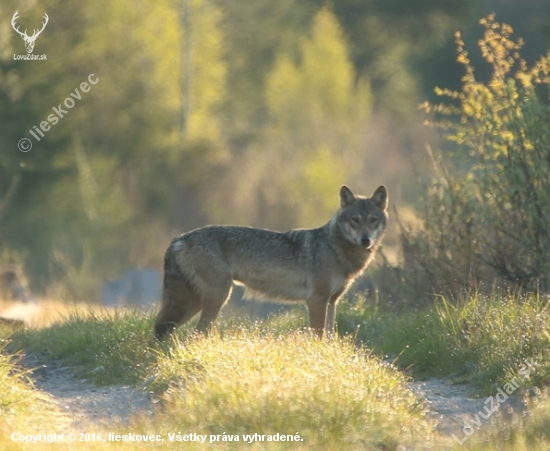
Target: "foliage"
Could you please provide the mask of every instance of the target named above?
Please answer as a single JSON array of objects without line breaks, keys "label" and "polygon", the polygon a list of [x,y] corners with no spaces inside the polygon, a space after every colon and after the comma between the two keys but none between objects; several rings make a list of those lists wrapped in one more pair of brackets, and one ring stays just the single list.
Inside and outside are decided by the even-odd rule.
[{"label": "foliage", "polygon": [[[45,0],[40,5],[7,0],[0,5],[0,248],[19,257],[36,293],[97,301],[102,281],[117,278],[127,267],[161,267],[162,250],[173,234],[212,222],[236,222],[275,228],[320,225],[337,205],[337,190],[342,183],[352,183],[360,193],[372,190],[372,178],[402,186],[411,170],[396,150],[404,139],[408,144],[414,131],[401,125],[414,123],[414,109],[422,86],[435,78],[453,81],[453,72],[434,69],[446,62],[433,50],[442,49],[454,27],[470,22],[474,0],[451,2],[418,0],[413,7],[405,0],[386,2],[343,0],[329,6],[322,0],[251,0],[245,3],[216,0],[75,1]],[[51,114],[92,73],[100,80],[27,154],[17,151],[17,143]],[[47,61],[17,61],[12,56],[24,52],[23,40],[10,27],[10,17],[19,9],[19,24],[31,30],[46,11],[51,20],[35,44],[35,54],[47,54]],[[537,5],[522,9],[541,12]]]},{"label": "foliage", "polygon": [[[214,5],[198,0],[188,3],[188,34],[182,32],[180,3],[172,1],[133,3],[122,0],[113,2],[73,2],[67,5],[52,1],[45,5],[51,19],[35,49],[48,55],[48,61],[28,62],[9,61],[21,46],[18,35],[10,32],[1,46],[10,50],[0,61],[1,117],[10,117],[3,127],[4,142],[0,155],[0,198],[1,222],[0,245],[21,252],[35,289],[74,299],[97,299],[102,281],[116,277],[128,266],[160,266],[158,250],[168,240],[167,223],[168,207],[172,201],[171,187],[182,179],[188,171],[178,170],[199,147],[204,159],[195,161],[188,173],[198,175],[220,158],[220,125],[215,116],[225,92],[222,34],[219,28],[220,10]],[[43,122],[57,105],[68,111],[27,154],[17,151],[17,140],[29,136],[28,129]],[[62,102],[91,75],[98,81],[70,110]],[[36,20],[34,8],[25,8],[19,12],[26,21]],[[7,18],[10,8],[1,6]]]},{"label": "foliage", "polygon": [[[266,79],[265,95],[267,106],[268,122],[258,143],[243,154],[238,170],[225,183],[237,185],[238,197],[230,191],[232,203],[217,205],[211,216],[238,222],[256,223],[260,219],[281,228],[296,226],[313,226],[333,214],[340,186],[345,181],[356,180],[361,167],[365,128],[370,114],[371,95],[368,82],[364,77],[358,78],[350,59],[347,40],[335,16],[328,8],[324,8],[314,17],[310,37],[301,37],[294,43],[288,43],[278,51],[273,67]],[[233,217],[233,211],[239,211],[239,217]],[[243,165],[248,176],[243,177]],[[243,217],[243,212],[250,214],[249,218]]]},{"label": "foliage", "polygon": [[486,31],[479,44],[483,58],[492,68],[491,78],[486,82],[477,80],[459,32],[456,36],[458,61],[466,68],[461,92],[437,88],[438,95],[450,98],[450,102],[436,105],[424,104],[424,109],[442,117],[430,123],[446,132],[446,138],[456,144],[456,149],[447,149],[434,158],[438,177],[426,192],[422,214],[424,229],[416,236],[406,235],[408,250],[425,271],[433,291],[445,289],[457,294],[461,288],[493,281],[530,288],[538,287],[544,292],[548,290],[550,242],[550,184],[547,176],[550,170],[550,109],[549,104],[550,52],[530,67],[518,54],[524,42],[511,40],[512,28],[507,24],[499,25],[491,15],[481,21]]}]

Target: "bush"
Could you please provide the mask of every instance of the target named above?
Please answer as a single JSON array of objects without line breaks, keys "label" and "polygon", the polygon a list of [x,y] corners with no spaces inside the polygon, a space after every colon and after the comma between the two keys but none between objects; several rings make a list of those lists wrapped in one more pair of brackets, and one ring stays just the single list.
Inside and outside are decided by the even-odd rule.
[{"label": "bush", "polygon": [[537,288],[544,292],[549,291],[550,258],[550,126],[549,90],[550,52],[529,68],[519,54],[523,42],[511,40],[512,29],[509,25],[496,23],[492,14],[480,21],[486,30],[479,44],[484,60],[492,66],[492,74],[487,82],[477,80],[460,35],[456,34],[459,61],[466,69],[460,92],[436,88],[437,95],[449,98],[449,102],[436,105],[425,103],[422,107],[436,119],[429,124],[444,130],[446,139],[456,144],[432,156],[436,171],[436,177],[426,191],[421,212],[423,227],[420,233],[414,234],[403,231],[405,255],[411,265],[421,269],[432,293],[447,290],[456,295],[464,288],[483,284],[514,285],[529,289]]}]

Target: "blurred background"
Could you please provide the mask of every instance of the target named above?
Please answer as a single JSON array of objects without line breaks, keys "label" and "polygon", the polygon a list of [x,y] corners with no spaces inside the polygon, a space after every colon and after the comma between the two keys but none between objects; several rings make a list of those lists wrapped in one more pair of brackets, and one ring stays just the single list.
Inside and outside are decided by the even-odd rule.
[{"label": "blurred background", "polygon": [[[133,0],[25,1],[3,0],[0,6],[0,265],[14,269],[30,291],[45,297],[98,301],[134,270],[161,270],[164,252],[174,235],[211,223],[241,224],[279,230],[324,225],[338,208],[338,189],[345,182],[356,192],[369,196],[381,183],[388,186],[392,206],[391,227],[380,261],[396,274],[405,259],[397,217],[403,224],[423,223],[418,213],[424,191],[434,176],[434,155],[427,150],[441,148],[441,131],[423,125],[433,115],[417,108],[423,101],[438,102],[434,87],[460,90],[465,65],[458,64],[454,33],[460,29],[478,80],[489,80],[492,68],[483,61],[477,43],[484,32],[478,21],[494,10],[497,21],[508,23],[525,42],[521,53],[529,66],[547,51],[550,40],[550,3],[546,0],[414,0],[339,0],[332,3],[319,0]],[[50,20],[36,40],[33,54],[48,57],[38,61],[15,60],[13,56],[27,53],[22,37],[12,29],[11,20],[17,10],[20,31],[40,29],[45,12]],[[30,133],[59,106],[68,112],[37,141]],[[81,97],[71,109],[61,105],[78,88]],[[92,73],[97,82],[87,93],[79,89]],[[17,149],[21,138],[31,139],[32,149],[25,153]]]}]

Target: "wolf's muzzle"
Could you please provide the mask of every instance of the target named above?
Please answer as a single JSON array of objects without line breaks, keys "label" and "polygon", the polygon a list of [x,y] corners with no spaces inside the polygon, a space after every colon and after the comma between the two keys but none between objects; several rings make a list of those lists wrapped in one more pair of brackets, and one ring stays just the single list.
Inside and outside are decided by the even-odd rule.
[{"label": "wolf's muzzle", "polygon": [[361,238],[361,246],[362,246],[368,249],[369,248],[372,246],[372,241],[369,236],[363,235]]}]

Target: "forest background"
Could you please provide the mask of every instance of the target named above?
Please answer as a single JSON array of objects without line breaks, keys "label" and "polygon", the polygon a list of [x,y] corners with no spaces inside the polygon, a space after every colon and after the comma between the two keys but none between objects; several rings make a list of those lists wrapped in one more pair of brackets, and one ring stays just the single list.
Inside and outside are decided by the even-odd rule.
[{"label": "forest background", "polygon": [[[386,184],[399,216],[392,211],[392,228],[384,251],[393,273],[408,257],[401,247],[404,232],[422,226],[423,197],[438,175],[437,152],[460,150],[460,143],[443,144],[441,131],[423,125],[435,115],[418,108],[425,101],[438,102],[435,86],[460,91],[466,66],[457,61],[455,31],[460,30],[478,81],[488,81],[492,73],[476,44],[484,32],[478,21],[494,11],[498,22],[508,23],[525,42],[520,54],[530,66],[547,51],[550,38],[550,7],[546,0],[531,0],[519,3],[509,0],[390,0],[341,0],[330,3],[319,0],[246,0],[201,0],[25,1],[5,0],[0,6],[0,263],[20,265],[35,292],[57,298],[99,300],[101,283],[118,277],[129,267],[162,267],[163,253],[173,235],[210,223],[233,223],[281,230],[296,227],[318,227],[327,221],[338,207],[338,189],[348,183],[356,192],[368,195],[380,184]],[[38,141],[29,133],[61,105],[91,75],[99,81]],[[15,60],[14,54],[26,54],[24,43],[10,23],[16,10],[21,31],[39,28],[45,12],[50,20],[35,43],[34,54],[48,56],[42,61]],[[32,149],[25,153],[17,149],[21,138],[31,139]],[[398,218],[411,226],[399,231]],[[407,234],[409,247],[419,244]]]}]

